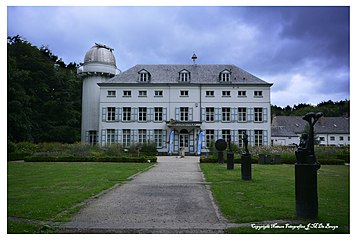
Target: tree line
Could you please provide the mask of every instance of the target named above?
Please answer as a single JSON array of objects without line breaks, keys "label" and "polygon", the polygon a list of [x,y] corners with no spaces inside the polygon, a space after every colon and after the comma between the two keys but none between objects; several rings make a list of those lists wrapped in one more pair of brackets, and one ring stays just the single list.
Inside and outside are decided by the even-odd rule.
[{"label": "tree line", "polygon": [[274,105],[271,106],[271,110],[272,116],[303,116],[307,113],[312,112],[323,112],[325,117],[350,117],[350,100],[346,100],[338,101],[334,102],[330,100],[328,101],[324,101],[314,106],[310,104],[301,103],[296,105],[292,107],[288,105],[285,107],[281,107]]},{"label": "tree line", "polygon": [[[71,143],[80,141],[81,115],[82,83],[75,73],[79,64],[73,63],[65,64],[60,58],[52,53],[51,50],[44,46],[38,47],[23,39],[18,35],[7,38],[7,102],[8,140],[14,142],[27,141],[36,143],[43,142],[56,142]],[[337,102],[330,101],[321,103],[316,106],[305,104],[284,107],[272,106],[272,116],[277,115],[296,115],[301,116],[312,111],[321,111],[325,113],[325,116],[349,116],[349,100]]]}]

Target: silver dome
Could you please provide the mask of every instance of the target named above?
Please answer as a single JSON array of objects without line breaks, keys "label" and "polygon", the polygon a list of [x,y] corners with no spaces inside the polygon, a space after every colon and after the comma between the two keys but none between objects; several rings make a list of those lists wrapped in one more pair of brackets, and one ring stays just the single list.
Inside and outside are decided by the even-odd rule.
[{"label": "silver dome", "polygon": [[116,61],[113,53],[113,49],[105,45],[96,43],[95,44],[85,55],[84,60],[84,64],[93,63],[99,63],[111,65],[116,67]]}]

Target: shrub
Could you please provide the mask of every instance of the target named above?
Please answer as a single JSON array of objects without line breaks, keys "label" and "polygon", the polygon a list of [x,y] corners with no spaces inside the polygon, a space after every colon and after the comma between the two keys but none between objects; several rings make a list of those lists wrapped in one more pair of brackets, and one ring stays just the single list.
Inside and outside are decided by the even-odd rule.
[{"label": "shrub", "polygon": [[141,163],[152,162],[157,162],[157,160],[156,156],[145,157],[145,156],[140,157],[118,156],[115,157],[111,156],[104,156],[96,158],[97,157],[92,157],[84,156],[86,157],[77,156],[63,155],[51,156],[47,156],[39,155],[37,156],[31,156],[25,157],[25,161],[28,162],[124,162]]}]

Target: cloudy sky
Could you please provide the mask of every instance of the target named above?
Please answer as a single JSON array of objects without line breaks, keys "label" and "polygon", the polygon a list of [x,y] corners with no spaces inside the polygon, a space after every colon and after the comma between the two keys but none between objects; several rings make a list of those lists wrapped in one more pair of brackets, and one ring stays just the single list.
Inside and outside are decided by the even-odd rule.
[{"label": "cloudy sky", "polygon": [[54,54],[62,58],[65,63],[73,62],[82,63],[84,55],[96,42],[106,44],[113,48],[118,68],[123,71],[137,64],[190,64],[193,51],[198,57],[197,64],[234,64],[264,80],[273,84],[271,91],[271,104],[282,106],[304,103],[316,104],[329,100],[337,101],[350,99],[350,31],[350,7],[198,7],[33,7],[15,7],[7,6],[7,36],[19,35],[36,46],[48,46]]}]

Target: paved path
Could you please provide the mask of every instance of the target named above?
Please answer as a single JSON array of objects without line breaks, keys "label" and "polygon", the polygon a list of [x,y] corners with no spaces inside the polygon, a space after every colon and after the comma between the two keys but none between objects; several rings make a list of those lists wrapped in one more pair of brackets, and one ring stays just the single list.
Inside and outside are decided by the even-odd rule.
[{"label": "paved path", "polygon": [[186,157],[181,159],[174,157],[158,157],[158,164],[149,170],[137,176],[131,181],[114,189],[95,200],[91,202],[76,215],[72,219],[72,221],[64,224],[64,232],[129,233],[222,233],[227,224],[225,219],[219,214],[217,206],[215,205],[210,191],[204,182],[204,178],[199,166],[199,161],[198,157]]}]

